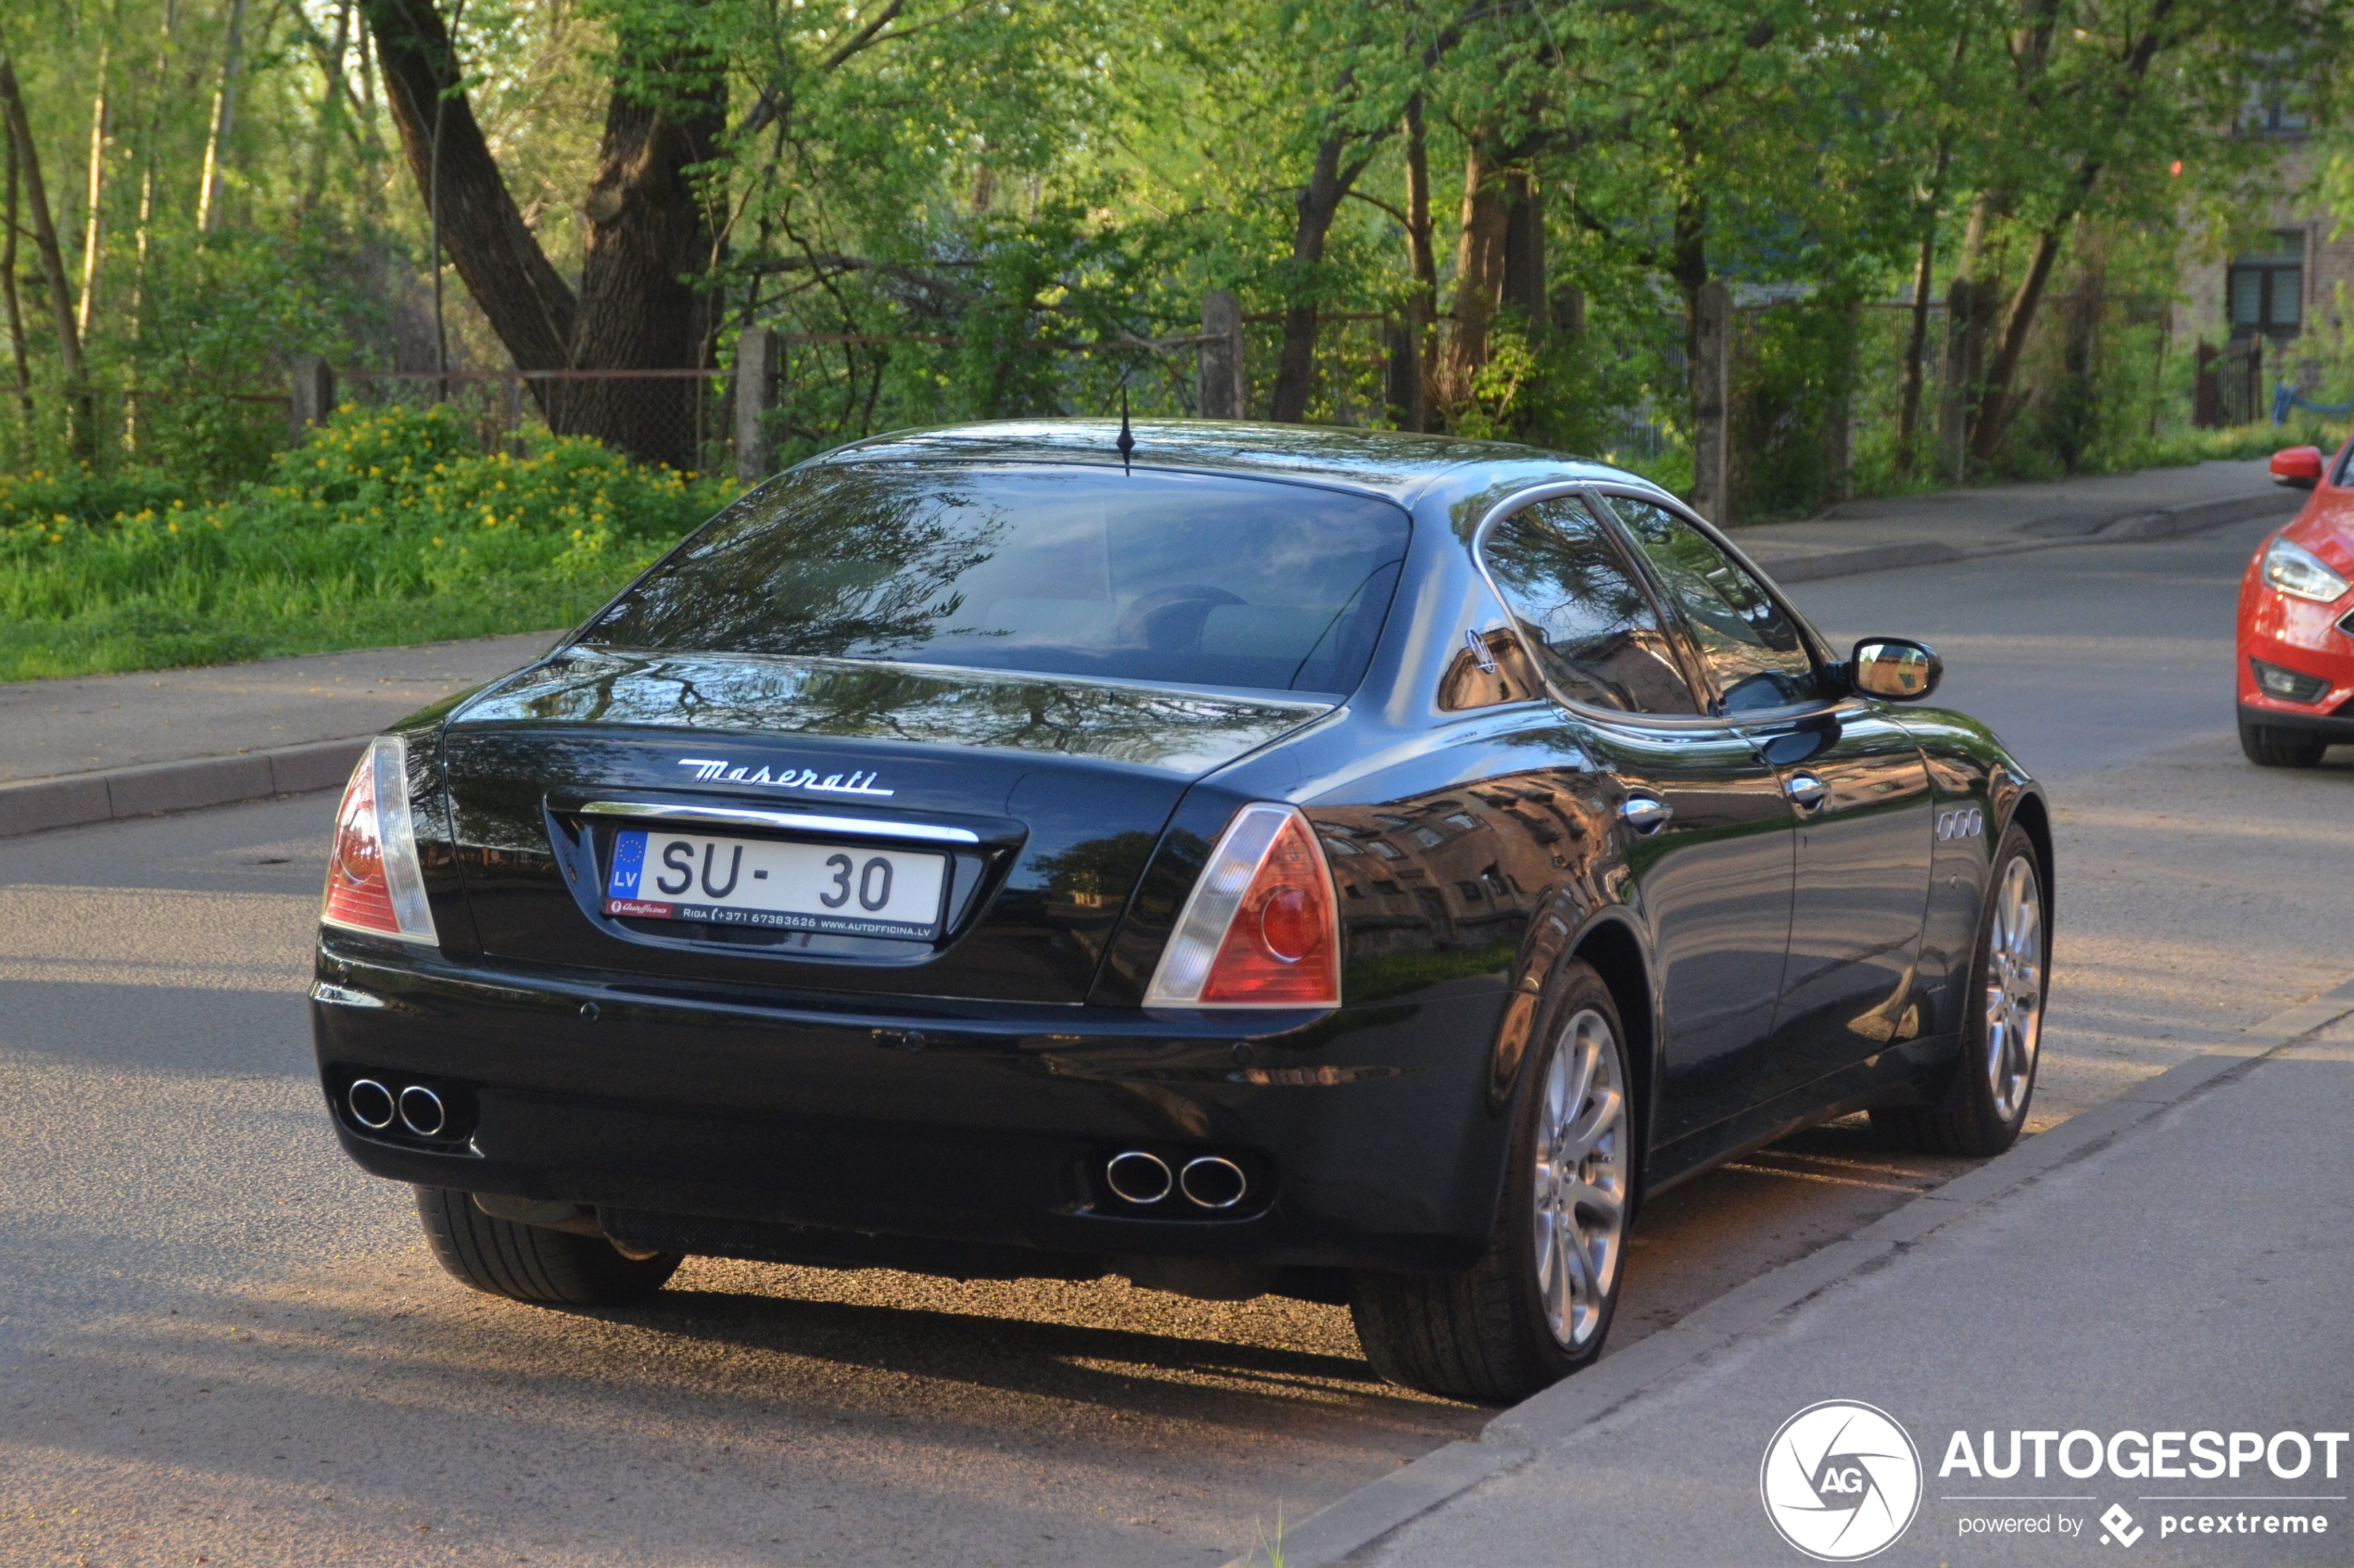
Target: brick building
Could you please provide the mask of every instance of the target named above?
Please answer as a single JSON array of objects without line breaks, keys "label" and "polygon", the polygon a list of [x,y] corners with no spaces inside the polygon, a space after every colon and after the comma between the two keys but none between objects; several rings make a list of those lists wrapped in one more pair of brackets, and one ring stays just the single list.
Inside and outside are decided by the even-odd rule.
[{"label": "brick building", "polygon": [[[2271,385],[2284,380],[2310,391],[2321,379],[2323,354],[2340,355],[2354,310],[2354,232],[2332,238],[2342,220],[2324,207],[2314,185],[2319,157],[2302,120],[2274,105],[2255,107],[2248,130],[2279,143],[2278,196],[2271,203],[2263,230],[2240,235],[2227,247],[2203,236],[2186,244],[2171,328],[2175,343],[2208,347],[2224,386],[2220,409],[2203,396],[2202,423],[2235,423],[2269,410]],[[2252,349],[2259,364],[2252,376],[2246,364]]]}]

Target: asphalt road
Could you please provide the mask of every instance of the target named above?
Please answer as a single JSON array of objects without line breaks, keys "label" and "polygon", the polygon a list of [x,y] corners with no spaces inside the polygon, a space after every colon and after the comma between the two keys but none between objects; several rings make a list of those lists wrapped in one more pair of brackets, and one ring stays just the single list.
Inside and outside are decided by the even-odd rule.
[{"label": "asphalt road", "polygon": [[[464,1293],[430,1263],[401,1190],[362,1176],[335,1152],[310,1069],[299,999],[330,803],[316,798],[0,842],[0,1562],[1214,1563],[1398,1462],[1475,1430],[1487,1412],[1398,1394],[1370,1378],[1343,1311],[1279,1301],[1201,1304],[1118,1284],[989,1285],[696,1261],[647,1309],[556,1314]],[[1798,596],[1829,631],[1917,633],[1947,653],[1951,699],[1985,715],[2055,787],[2062,847],[2057,993],[2035,1126],[2069,1113],[2354,972],[2354,887],[2313,871],[2338,849],[2354,767],[2261,775],[2239,761],[2230,730],[2230,612],[2238,571],[2261,525],[2165,544],[2093,547],[1809,585]],[[1824,1244],[1962,1167],[1887,1154],[1854,1121],[1811,1132],[1662,1198],[1637,1231],[1619,1341],[1626,1344],[1773,1264]]]}]

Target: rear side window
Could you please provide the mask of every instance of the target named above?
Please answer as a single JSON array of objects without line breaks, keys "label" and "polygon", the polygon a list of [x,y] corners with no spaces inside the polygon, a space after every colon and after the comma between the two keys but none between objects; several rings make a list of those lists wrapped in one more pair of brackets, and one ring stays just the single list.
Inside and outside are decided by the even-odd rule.
[{"label": "rear side window", "polygon": [[632,588],[586,634],[588,644],[648,651],[734,651],[880,660],[1206,686],[1347,695],[1361,680],[1390,604],[1411,530],[1406,512],[1384,500],[1266,480],[1075,467],[1023,469],[910,465],[820,467],[791,475],[724,513]]},{"label": "rear side window", "polygon": [[1822,686],[1797,626],[1752,575],[1685,520],[1656,505],[1614,496],[1608,503],[1642,550],[1690,629],[1695,645],[1728,714],[1773,708],[1818,701]]},{"label": "rear side window", "polygon": [[1534,502],[1493,525],[1481,541],[1482,559],[1523,632],[1528,648],[1554,687],[1565,697],[1589,706],[1631,713],[1691,716],[1699,710],[1652,601],[1636,581],[1629,564],[1592,514],[1575,499]]}]

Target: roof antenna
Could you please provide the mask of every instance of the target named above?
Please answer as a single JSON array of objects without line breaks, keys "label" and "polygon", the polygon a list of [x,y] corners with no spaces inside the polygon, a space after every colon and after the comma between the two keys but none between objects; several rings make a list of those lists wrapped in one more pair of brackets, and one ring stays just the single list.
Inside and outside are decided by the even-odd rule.
[{"label": "roof antenna", "polygon": [[1131,458],[1136,444],[1130,424],[1128,394],[1124,372],[1120,388],[1121,399],[1121,424],[1115,445],[1121,457],[1124,474],[1132,473]]}]

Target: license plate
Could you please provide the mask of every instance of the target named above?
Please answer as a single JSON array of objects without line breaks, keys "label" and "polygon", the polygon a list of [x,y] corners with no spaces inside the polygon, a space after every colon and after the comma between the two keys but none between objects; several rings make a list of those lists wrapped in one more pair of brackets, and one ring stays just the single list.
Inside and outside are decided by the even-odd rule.
[{"label": "license plate", "polygon": [[608,916],[690,920],[824,933],[930,940],[940,935],[947,859],[942,855],[870,847],[746,840],[654,829],[628,829],[618,833],[603,906]]}]

